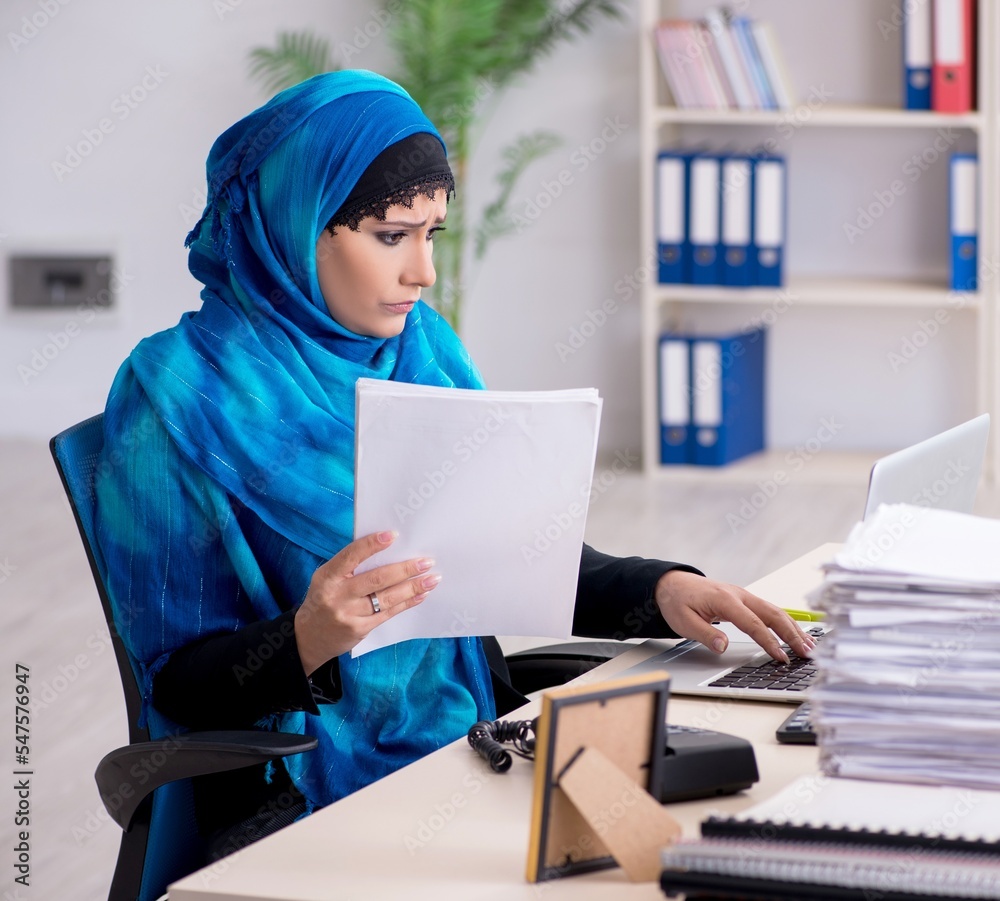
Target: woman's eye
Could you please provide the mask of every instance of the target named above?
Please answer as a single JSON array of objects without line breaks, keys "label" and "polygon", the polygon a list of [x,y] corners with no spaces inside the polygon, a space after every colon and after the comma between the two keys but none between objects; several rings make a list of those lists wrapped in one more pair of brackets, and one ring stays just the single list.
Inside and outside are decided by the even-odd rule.
[{"label": "woman's eye", "polygon": [[395,246],[401,241],[404,236],[404,233],[400,232],[394,233],[383,233],[378,236],[381,241],[388,246]]},{"label": "woman's eye", "polygon": [[445,226],[438,226],[433,228],[428,231],[427,240],[433,240],[437,234],[446,230]]}]

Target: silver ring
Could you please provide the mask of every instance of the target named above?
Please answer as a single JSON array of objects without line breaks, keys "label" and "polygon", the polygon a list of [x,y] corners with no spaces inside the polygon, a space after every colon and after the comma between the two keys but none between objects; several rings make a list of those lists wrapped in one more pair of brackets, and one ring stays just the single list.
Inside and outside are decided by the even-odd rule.
[{"label": "silver ring", "polygon": [[368,596],[372,606],[373,614],[378,614],[381,610],[381,606],[378,598],[377,593],[373,592]]}]

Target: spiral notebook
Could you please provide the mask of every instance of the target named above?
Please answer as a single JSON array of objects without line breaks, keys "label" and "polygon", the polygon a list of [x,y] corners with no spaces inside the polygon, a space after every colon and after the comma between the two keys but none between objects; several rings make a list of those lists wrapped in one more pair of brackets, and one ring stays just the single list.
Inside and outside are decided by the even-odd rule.
[{"label": "spiral notebook", "polygon": [[964,898],[1000,899],[1000,792],[846,779],[816,775],[800,778],[776,796],[733,817],[710,817],[702,823],[700,840],[683,841],[664,849],[661,886],[668,895],[684,891],[689,899],[705,895],[719,898],[798,899],[820,898],[895,901]]}]

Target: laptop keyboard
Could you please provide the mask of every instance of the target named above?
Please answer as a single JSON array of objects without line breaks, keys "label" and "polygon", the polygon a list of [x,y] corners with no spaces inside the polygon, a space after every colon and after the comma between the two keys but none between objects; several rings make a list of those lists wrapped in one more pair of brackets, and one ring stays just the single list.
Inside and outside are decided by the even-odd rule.
[{"label": "laptop keyboard", "polygon": [[[744,665],[736,668],[709,684],[711,687],[734,688],[765,691],[770,690],[804,691],[812,681],[817,670],[815,663],[812,659],[799,657],[786,645],[782,645],[789,657],[789,664],[781,663],[770,658],[757,665]],[[813,628],[805,630],[818,642],[823,638],[823,629]]]}]

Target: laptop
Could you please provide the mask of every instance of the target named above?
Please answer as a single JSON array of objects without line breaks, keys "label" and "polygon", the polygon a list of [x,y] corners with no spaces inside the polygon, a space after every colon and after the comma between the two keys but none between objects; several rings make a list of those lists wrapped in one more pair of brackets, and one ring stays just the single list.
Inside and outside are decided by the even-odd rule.
[{"label": "laptop", "polygon": [[904,503],[970,513],[973,509],[986,449],[990,426],[990,414],[983,414],[971,420],[911,446],[879,459],[872,468],[864,514],[865,520],[881,503]]},{"label": "laptop", "polygon": [[[716,626],[729,637],[728,649],[720,656],[692,639],[683,641],[620,674],[634,675],[666,668],[671,674],[670,692],[674,694],[799,703],[805,700],[805,692],[817,669],[811,660],[797,657],[783,644],[791,662],[787,666],[773,660],[748,636],[728,622]],[[876,461],[872,468],[864,513],[866,517],[882,503],[907,503],[971,513],[984,460],[990,422],[988,413]],[[830,628],[822,622],[802,623],[803,629],[819,642]]]}]

